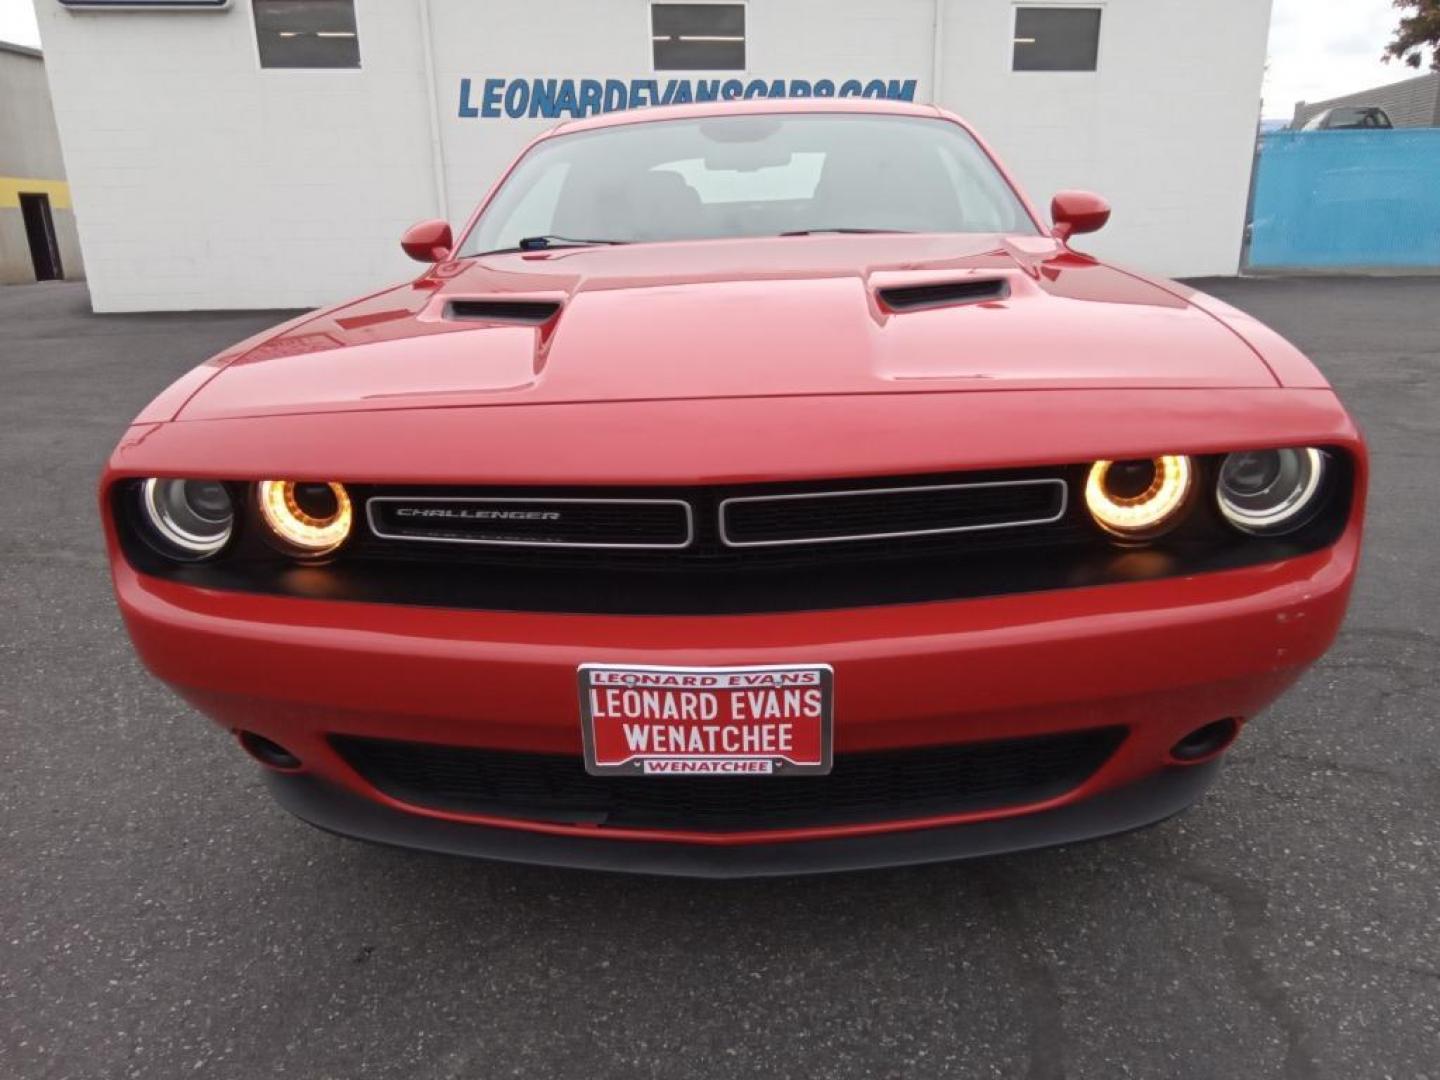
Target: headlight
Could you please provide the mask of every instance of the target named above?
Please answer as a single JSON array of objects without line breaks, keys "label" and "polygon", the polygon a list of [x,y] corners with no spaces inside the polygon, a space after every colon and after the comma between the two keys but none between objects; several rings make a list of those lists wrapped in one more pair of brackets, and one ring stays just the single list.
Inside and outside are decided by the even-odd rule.
[{"label": "headlight", "polygon": [[350,498],[340,483],[298,483],[291,481],[267,480],[257,484],[257,500],[262,518],[282,547],[294,554],[315,556],[329,553],[338,548],[349,536],[353,522]]},{"label": "headlight", "polygon": [[232,533],[234,522],[233,506],[225,486],[213,480],[170,479],[150,478],[142,484],[140,494],[142,511],[149,526],[149,538],[165,555],[184,560],[200,560],[215,554],[227,543]]},{"label": "headlight", "polygon": [[1090,470],[1086,486],[1086,503],[1096,522],[1109,533],[1128,539],[1148,539],[1159,535],[1177,523],[1191,493],[1193,472],[1190,458],[1182,455],[1169,455],[1150,459],[1123,461],[1097,461]]},{"label": "headlight", "polygon": [[1248,451],[1229,454],[1222,463],[1217,482],[1217,499],[1222,514],[1235,527],[1249,533],[1272,535],[1294,531],[1308,522],[1319,507],[1326,463],[1326,456],[1315,448],[1289,448],[1277,450]]}]

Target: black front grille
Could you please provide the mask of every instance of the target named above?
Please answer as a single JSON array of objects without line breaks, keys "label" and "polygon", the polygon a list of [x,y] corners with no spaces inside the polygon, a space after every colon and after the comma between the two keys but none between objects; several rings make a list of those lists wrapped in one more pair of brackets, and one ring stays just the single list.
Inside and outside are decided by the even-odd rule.
[{"label": "black front grille", "polygon": [[688,546],[692,538],[690,507],[684,500],[632,498],[535,498],[434,496],[418,495],[374,495],[365,502],[371,535],[389,540],[529,547],[651,549],[668,549]]},{"label": "black front grille", "polygon": [[[505,610],[649,614],[716,614],[837,608],[974,596],[1084,582],[1074,568],[1042,554],[1093,548],[1098,532],[1072,497],[1083,471],[1072,467],[811,483],[657,488],[470,488],[353,486],[352,494],[365,509],[366,528],[349,543],[330,569],[331,591],[373,600]],[[567,509],[571,498],[585,501],[583,521],[479,521],[479,535],[495,539],[522,534],[537,542],[439,542],[465,539],[464,522],[412,517],[402,526],[393,508],[457,507]],[[608,542],[543,543],[541,537]],[[669,544],[687,526],[689,543]]]},{"label": "black front grille", "polygon": [[925,486],[908,486],[866,491],[846,491],[746,497],[727,500],[721,507],[721,529],[725,542],[734,546],[761,546],[892,538],[1050,524],[1059,519],[1066,510],[1067,490],[1064,480],[1054,478]]},{"label": "black front grille", "polygon": [[1099,769],[1124,739],[1125,728],[1113,727],[1027,738],[856,754],[838,754],[830,775],[771,778],[654,777],[591,777],[579,758],[341,736],[331,739],[337,750],[368,782],[390,797],[419,807],[521,820],[592,824],[641,829],[717,832],[827,826],[899,820],[1029,804],[1053,798],[1076,788]]}]

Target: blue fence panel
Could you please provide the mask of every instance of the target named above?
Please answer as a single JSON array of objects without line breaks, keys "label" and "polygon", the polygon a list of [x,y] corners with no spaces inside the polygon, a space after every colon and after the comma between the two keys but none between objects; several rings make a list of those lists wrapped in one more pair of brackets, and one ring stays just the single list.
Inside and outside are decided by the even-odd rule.
[{"label": "blue fence panel", "polygon": [[1405,267],[1440,267],[1440,129],[1405,129],[1380,131],[1281,131],[1264,136],[1259,156],[1253,208],[1249,265],[1256,268]]}]

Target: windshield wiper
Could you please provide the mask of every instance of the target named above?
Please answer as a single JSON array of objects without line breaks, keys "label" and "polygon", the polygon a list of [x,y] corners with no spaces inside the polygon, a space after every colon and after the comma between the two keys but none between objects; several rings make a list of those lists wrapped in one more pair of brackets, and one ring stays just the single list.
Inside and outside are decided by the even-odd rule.
[{"label": "windshield wiper", "polygon": [[522,238],[518,243],[516,250],[529,251],[565,247],[590,246],[611,246],[627,244],[627,240],[576,238],[547,234]]},{"label": "windshield wiper", "polygon": [[876,228],[846,227],[830,227],[828,228],[816,228],[788,231],[777,234],[782,237],[795,236],[806,236],[818,234],[885,234],[906,233],[911,230]]}]

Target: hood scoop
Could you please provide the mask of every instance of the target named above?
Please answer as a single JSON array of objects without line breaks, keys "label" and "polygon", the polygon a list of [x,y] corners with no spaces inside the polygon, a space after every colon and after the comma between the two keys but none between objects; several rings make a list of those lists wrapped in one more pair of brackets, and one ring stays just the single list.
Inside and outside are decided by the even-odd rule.
[{"label": "hood scoop", "polygon": [[1010,282],[1004,277],[984,279],[969,279],[956,281],[886,287],[878,290],[878,297],[886,307],[895,312],[902,312],[1002,300],[1010,296]]},{"label": "hood scoop", "polygon": [[545,324],[557,314],[561,306],[559,301],[511,299],[454,299],[447,302],[445,308],[445,319],[453,321],[468,321],[536,326]]}]

